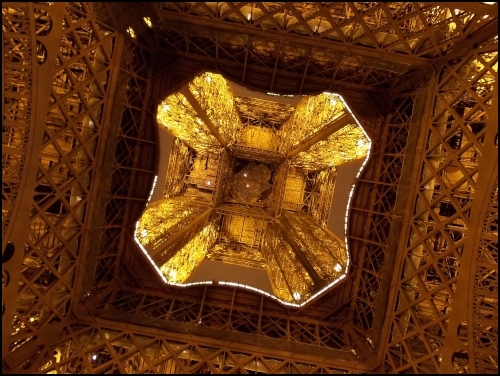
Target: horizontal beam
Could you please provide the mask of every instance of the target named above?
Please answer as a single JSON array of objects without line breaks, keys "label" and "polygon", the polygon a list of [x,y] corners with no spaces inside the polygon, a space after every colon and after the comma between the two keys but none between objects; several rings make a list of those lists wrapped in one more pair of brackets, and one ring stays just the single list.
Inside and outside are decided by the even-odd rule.
[{"label": "horizontal beam", "polygon": [[302,143],[298,146],[287,153],[287,158],[291,158],[295,156],[300,152],[308,150],[314,144],[327,138],[332,134],[347,125],[352,123],[357,124],[351,114],[347,113],[343,115],[343,116],[326,126],[312,137]]},{"label": "horizontal beam", "polygon": [[279,40],[287,42],[293,45],[299,45],[311,47],[321,50],[328,50],[340,52],[339,60],[349,56],[359,57],[360,62],[365,66],[390,71],[401,74],[405,73],[410,67],[424,65],[429,59],[391,52],[347,44],[341,42],[331,41],[318,37],[303,36],[283,31],[261,29],[253,26],[248,26],[231,23],[218,19],[201,17],[164,10],[160,13],[163,21],[158,26],[163,29],[207,37],[217,39],[222,41],[236,36],[249,35],[272,40]]},{"label": "horizontal beam", "polygon": [[368,367],[363,363],[358,362],[356,356],[350,352],[280,339],[272,338],[265,336],[211,328],[202,325],[190,324],[159,319],[154,319],[146,315],[112,310],[92,310],[89,322],[111,328],[123,329],[119,322],[126,323],[128,328],[134,332],[157,336],[158,335],[179,340],[191,341],[196,343],[213,347],[224,347],[233,350],[268,356],[282,357],[292,359],[297,362],[303,362],[319,364],[329,367],[355,371],[367,371]]}]

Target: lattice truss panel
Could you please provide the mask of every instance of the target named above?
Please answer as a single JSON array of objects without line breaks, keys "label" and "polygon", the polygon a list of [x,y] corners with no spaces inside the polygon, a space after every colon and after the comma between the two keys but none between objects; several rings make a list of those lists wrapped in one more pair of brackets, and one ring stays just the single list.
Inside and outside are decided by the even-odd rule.
[{"label": "lattice truss panel", "polygon": [[78,323],[66,326],[51,346],[51,350],[55,355],[46,359],[39,369],[46,373],[150,373],[173,374],[208,373],[281,373],[285,374],[294,373],[316,374],[349,373],[347,369],[330,365],[326,362],[315,363],[302,359],[291,360],[285,356],[263,352],[257,354],[248,348],[234,349],[209,340],[201,341],[187,338],[163,331],[159,333],[139,328],[123,332],[115,326]]},{"label": "lattice truss panel", "polygon": [[464,369],[468,364],[467,360],[472,361],[469,366],[469,370],[484,374],[496,374],[498,369],[498,175],[495,184],[491,193],[486,214],[483,223],[479,250],[474,277],[473,304],[473,312],[472,329],[467,325],[467,339],[461,338],[469,347],[469,352],[456,352],[454,360],[454,367],[458,370]]},{"label": "lattice truss panel", "polygon": [[291,162],[293,166],[302,167],[306,169],[315,170],[329,168],[340,165],[347,162],[363,158],[367,155],[370,147],[370,142],[361,128],[355,124],[349,124],[324,140],[317,142],[306,151],[300,152]]},{"label": "lattice truss panel", "polygon": [[[206,255],[207,259],[215,261],[220,261],[225,263],[255,268],[265,269],[266,265],[260,252],[256,251],[256,249],[237,243],[217,243]],[[251,232],[256,232],[253,228]]]},{"label": "lattice truss panel", "polygon": [[393,114],[383,124],[377,119],[373,119],[368,123],[369,129],[379,129],[384,131],[380,136],[380,152],[375,154],[368,163],[359,180],[350,210],[350,214],[348,238],[353,271],[349,275],[345,284],[354,288],[351,300],[343,303],[349,308],[349,320],[358,330],[367,334],[368,343],[373,341],[370,335],[374,329],[374,316],[377,297],[380,287],[381,275],[387,247],[391,224],[387,214],[394,210],[397,190],[400,181],[404,156],[408,134],[416,93],[401,93],[395,100],[393,106]]},{"label": "lattice truss panel", "polygon": [[173,12],[183,13],[187,15],[206,16],[220,21],[233,22],[252,28],[269,30],[306,35],[312,38],[321,38],[353,45],[357,43],[384,51],[431,57],[450,47],[450,43],[465,33],[471,33],[466,27],[481,23],[481,19],[468,12],[432,4],[400,3],[357,3],[343,2],[322,5],[314,3],[309,4],[299,3],[280,4],[268,3],[240,3],[236,6],[229,3],[161,3],[164,9]]},{"label": "lattice truss panel", "polygon": [[169,178],[166,179],[164,191],[164,197],[167,199],[183,192],[185,187],[185,178],[189,171],[192,159],[193,153],[180,139],[176,138],[174,141],[169,158],[169,161],[166,174]]},{"label": "lattice truss panel", "polygon": [[[180,55],[187,59],[216,63],[219,69],[235,79],[239,79],[262,90],[290,93],[301,93],[304,87],[327,89],[331,84],[366,90],[371,88],[392,86],[413,64],[420,65],[425,64],[425,58],[440,56],[456,43],[462,40],[492,19],[492,15],[484,16],[485,12],[474,14],[474,8],[461,9],[449,8],[443,5],[406,2],[392,3],[353,3],[339,2],[329,4],[309,3],[237,3],[162,3],[162,28],[168,32],[160,33],[161,45],[172,48]],[[220,28],[225,33],[211,33],[206,30],[209,25],[215,29]],[[243,71],[235,60],[244,61]],[[190,24],[189,32],[185,26],[186,22]],[[267,37],[261,37],[264,29]]]},{"label": "lattice truss panel", "polygon": [[[192,148],[202,153],[211,152],[217,153],[222,150],[221,145],[212,133],[209,127],[199,116],[200,116],[182,93],[176,93],[167,97],[159,109],[157,117],[158,122],[166,127],[172,134],[188,144]],[[185,124],[190,124],[190,127],[186,127]]]},{"label": "lattice truss panel", "polygon": [[[28,142],[30,124],[33,120],[31,119],[33,66],[35,62],[36,46],[32,46],[30,38],[31,25],[29,19],[29,12],[26,5],[14,8],[2,8],[4,20],[2,28],[3,38],[5,71],[3,80],[5,80],[2,125],[2,235],[5,235],[15,203],[25,162],[25,153]],[[47,34],[46,28],[50,25],[51,20],[43,9],[35,9],[36,14],[40,20],[37,25],[42,35]],[[44,56],[40,55],[40,61],[43,62]]]},{"label": "lattice truss panel", "polygon": [[197,205],[193,205],[193,201],[184,196],[177,196],[149,206],[141,217],[137,229],[142,245],[148,250],[152,252],[163,244],[169,238],[178,231],[194,220],[198,216],[204,212],[205,207]]},{"label": "lattice truss panel", "polygon": [[117,102],[117,106],[123,105],[119,110],[122,115],[121,119],[114,130],[109,149],[109,156],[105,165],[110,179],[109,186],[104,186],[104,190],[100,192],[103,202],[104,211],[95,232],[95,237],[103,240],[94,245],[99,249],[95,262],[95,271],[89,272],[96,282],[92,287],[98,290],[109,284],[122,263],[118,261],[122,252],[128,236],[122,229],[132,225],[132,221],[142,212],[147,201],[153,179],[156,173],[154,166],[156,153],[156,134],[151,131],[154,121],[149,96],[151,85],[150,54],[136,45],[125,43],[120,76],[125,83],[125,94],[124,103]]},{"label": "lattice truss panel", "polygon": [[[452,303],[461,296],[457,288],[458,272],[466,273],[467,265],[462,266],[463,249],[466,244],[475,240],[467,236],[473,204],[479,205],[484,197],[477,197],[473,200],[481,170],[479,162],[487,149],[495,146],[485,144],[485,136],[489,128],[498,126],[491,119],[496,109],[492,109],[493,87],[497,80],[498,58],[497,36],[484,43],[461,59],[446,64],[440,73],[438,82],[433,91],[433,107],[431,119],[423,125],[425,151],[418,162],[418,183],[416,192],[412,200],[410,225],[403,241],[405,245],[400,269],[396,271],[397,279],[397,297],[391,308],[391,326],[386,350],[385,367],[387,371],[424,373],[437,372],[442,364],[443,338],[449,330],[453,336],[457,329],[449,327]],[[475,321],[467,328],[475,334],[469,339],[474,341],[474,364],[461,369],[479,372],[496,372],[498,358],[487,349],[496,349],[498,345],[498,325],[489,325],[479,319],[484,313],[480,307],[482,297],[490,296],[487,291],[498,291],[497,265],[488,260],[484,264],[478,263],[474,289]],[[457,356],[455,369],[460,370],[464,358]],[[486,252],[496,259],[496,250],[494,245]],[[484,257],[485,246],[481,246],[477,256]],[[487,305],[497,305],[496,297],[493,301],[483,301]]]},{"label": "lattice truss panel", "polygon": [[200,229],[190,237],[186,244],[174,254],[167,259],[169,260],[161,266],[160,270],[167,279],[172,283],[182,283],[188,278],[191,273],[205,257],[211,248],[215,245],[218,235],[220,219],[220,215],[216,214],[212,214],[205,222],[201,224]]},{"label": "lattice truss panel", "polygon": [[[14,255],[13,259],[19,260],[19,265],[11,267],[18,271],[10,280],[17,292],[17,301],[10,301],[4,321],[13,314],[10,345],[4,342],[4,352],[12,351],[37,336],[37,332],[51,323],[64,319],[74,293],[73,286],[83,239],[83,232],[88,219],[90,194],[95,187],[94,181],[99,152],[102,148],[105,118],[110,106],[108,98],[109,84],[114,60],[117,34],[90,17],[86,6],[79,3],[66,7],[52,4],[2,3],[3,50],[5,54],[6,86],[3,125],[3,141],[6,148],[3,152],[3,175],[6,179],[9,203],[6,207],[7,212],[13,208],[13,198],[26,162],[24,158],[28,134],[32,133],[35,122],[38,136],[31,142],[32,158],[27,167],[32,174],[23,189],[34,193],[28,212],[29,223],[26,229],[22,228],[22,222],[16,223],[20,226],[8,236],[16,241],[21,257]],[[36,76],[38,84],[45,81],[48,86],[34,88],[31,81]]]},{"label": "lattice truss panel", "polygon": [[310,216],[303,212],[292,213],[285,211],[280,220],[296,243],[300,246],[307,260],[312,266],[314,270],[322,280],[326,281],[335,279],[341,276],[345,271],[346,266],[348,262],[348,256],[345,250],[345,246],[342,241],[317,224]]},{"label": "lattice truss panel", "polygon": [[275,152],[278,150],[279,130],[284,121],[295,111],[295,107],[290,105],[261,99],[245,97],[235,97],[234,99],[244,127],[240,133],[237,141],[237,145],[255,149],[262,149]]},{"label": "lattice truss panel", "polygon": [[274,223],[268,223],[262,242],[261,253],[267,265],[267,270],[270,276],[270,280],[273,286],[273,290],[276,296],[284,301],[288,301],[299,300],[303,298],[307,299],[311,294],[313,282],[309,273],[302,262],[297,256],[289,242],[285,238],[282,229]]},{"label": "lattice truss panel", "polygon": [[333,122],[346,114],[346,109],[342,102],[338,99],[338,96],[334,96],[327,94],[321,94],[316,96],[304,98],[298,105],[296,109],[283,124],[281,134],[280,147],[280,151],[284,153],[297,146],[308,139],[320,130],[327,124]]},{"label": "lattice truss panel", "polygon": [[[233,97],[231,86],[222,76],[215,74],[206,74],[195,77],[188,85],[189,89],[201,107],[227,144],[231,145],[235,142],[236,136],[240,127],[240,119]],[[211,85],[206,85],[205,82],[211,83]]]},{"label": "lattice truss panel", "polygon": [[[147,68],[148,57],[145,51],[134,46],[125,46],[124,71],[134,73],[127,82],[126,109],[118,136],[117,161],[112,168],[112,187],[107,202],[97,262],[93,299],[89,306],[110,309],[111,317],[119,310],[179,324],[219,327],[238,334],[251,333],[264,337],[337,349],[351,350],[355,338],[345,324],[352,322],[358,333],[371,333],[380,277],[390,226],[389,214],[394,207],[415,93],[401,94],[396,98],[394,114],[385,124],[375,121],[367,122],[372,130],[383,129],[380,150],[362,175],[352,202],[349,240],[353,257],[353,270],[345,284],[352,294],[336,290],[301,312],[287,311],[264,298],[236,289],[171,289],[177,294],[146,293],[120,288],[113,290],[111,282],[126,286],[118,270],[129,266],[118,262],[127,239],[131,219],[144,207],[150,187],[143,193],[135,188],[141,178],[154,176],[154,171],[141,165],[140,153],[156,143],[141,132],[146,128],[150,77]],[[497,45],[490,40],[463,59],[446,65],[435,92],[435,107],[426,129],[425,155],[418,160],[420,177],[411,212],[411,231],[402,243],[406,247],[403,256],[406,263],[397,270],[396,286],[401,298],[390,307],[391,330],[384,359],[386,370],[394,372],[434,372],[438,369],[453,297],[461,251],[467,239],[464,231],[472,205],[468,186],[474,187],[480,172],[476,154],[481,157],[491,108],[492,82],[496,81]],[[44,357],[23,358],[20,364],[26,369],[52,371],[80,372],[121,371],[198,371],[205,366],[213,372],[224,366],[240,371],[309,372],[290,359],[261,355],[258,350],[241,351],[258,365],[259,360],[266,368],[253,369],[236,354],[238,350],[209,345],[232,360],[223,363],[201,344],[162,335],[94,325],[76,324],[65,328],[53,343],[53,335],[47,337]],[[257,67],[274,78],[265,81],[271,91],[276,81],[273,72],[288,68],[297,79],[293,91],[302,90],[307,75],[316,74],[315,82],[335,82],[353,85],[391,85],[399,75],[364,64],[366,68],[344,67],[331,51],[321,52],[313,48],[309,59],[297,59],[304,51],[283,40],[279,54],[275,53],[277,43],[255,37],[219,41],[217,59],[215,53],[216,40],[173,32],[168,39],[160,35],[161,44],[175,47],[183,57],[221,61],[221,67],[237,66],[243,77]],[[78,170],[85,161],[65,156],[64,141],[55,137],[68,131],[85,142],[77,123],[89,116],[101,135],[98,112],[106,112],[106,92],[111,88],[98,78],[99,70],[86,77],[101,91],[92,91],[100,99],[94,108],[70,65],[84,56],[82,51],[106,51],[106,43],[117,35],[101,27],[85,14],[86,8],[77,3],[65,9],[63,28],[72,38],[74,59],[64,61],[64,51],[55,60],[70,78],[66,95],[59,99],[55,81],[49,96],[52,107],[59,107],[68,126],[55,131],[46,124],[43,136],[47,155],[57,153],[76,183],[85,188],[86,172],[91,183],[96,169]],[[4,54],[14,57],[5,73],[15,84],[5,86],[4,124],[11,128],[2,141],[11,148],[3,148],[3,177],[10,173],[3,190],[12,206],[17,205],[14,175],[22,177],[22,153],[12,150],[27,143],[26,137],[34,120],[29,110],[34,102],[24,90],[31,82],[29,71],[52,55],[45,53],[43,44],[37,43],[37,54],[26,31],[46,33],[50,19],[32,5],[12,4],[17,10],[3,16],[11,23],[13,39],[4,31]],[[454,357],[457,371],[497,372],[497,252],[497,195],[494,189],[482,232],[474,294],[475,319],[459,331],[461,338],[467,338],[472,351]],[[394,4],[363,5],[347,3],[340,18],[359,7],[368,7],[343,22],[369,26],[364,17],[387,7],[396,17],[386,17],[386,26],[441,14],[444,22],[424,25],[416,35],[432,46],[414,53],[430,56],[464,38],[491,19],[460,10],[449,12],[434,5],[401,5],[412,9],[407,15],[393,11]],[[29,316],[29,310],[18,316],[13,329],[13,352],[22,355],[23,347],[48,326]],[[54,188],[68,180],[40,161],[36,168],[40,174],[48,170],[53,184],[46,178],[61,203],[57,215],[78,220],[78,210],[71,206],[71,188],[68,200]],[[37,208],[33,203],[33,216],[42,218],[47,234],[61,241],[74,230],[51,224],[50,199]],[[26,260],[38,255],[50,272],[62,281],[73,273],[74,267],[65,275],[59,274],[63,251],[55,245],[55,256],[28,247]],[[20,278],[36,295],[35,299],[63,318],[65,310],[51,304],[57,301],[50,286],[45,290],[37,287],[36,275],[32,279]],[[184,346],[149,359],[143,337],[167,347],[168,341],[178,341]],[[79,28],[87,23],[98,42],[85,43]],[[276,18],[267,4],[270,14],[251,24],[238,16],[242,25],[251,28]],[[78,115],[71,115],[71,99],[75,89],[81,102]],[[321,366],[317,360],[312,372],[338,372],[348,368]],[[66,296],[77,296],[69,280],[62,290],[62,305]],[[94,164],[95,153],[90,140],[85,149],[86,157]],[[134,346],[110,344],[117,337],[130,339]],[[307,30],[308,18],[297,17],[296,28]],[[230,5],[226,13],[236,15],[246,4]],[[97,296],[107,298],[105,287],[114,292],[106,304],[99,305]],[[3,287],[9,288],[13,275],[3,273]],[[101,352],[105,355],[97,366],[93,366],[93,355]],[[211,7],[198,2],[188,8],[195,11]],[[446,31],[453,29],[454,21],[457,35],[450,40]],[[185,362],[184,353],[190,361],[201,358],[200,366]],[[18,141],[16,126],[21,129],[25,141]],[[248,62],[241,73],[241,63],[233,60],[237,57]],[[342,42],[352,46],[361,39],[347,39]],[[24,96],[6,94],[13,87]],[[85,212],[79,221],[85,224],[89,217]],[[431,194],[426,193],[432,180],[434,184]],[[51,10],[49,5],[39,4],[40,9]],[[83,62],[92,69],[88,56]],[[100,335],[90,341],[92,331]],[[355,55],[356,65],[364,59]],[[283,33],[293,35],[294,27]],[[393,35],[407,32],[395,29]],[[134,363],[137,354],[144,358]],[[109,67],[111,59],[101,63]],[[63,249],[71,249],[67,241]],[[338,5],[321,6],[332,9]]]}]

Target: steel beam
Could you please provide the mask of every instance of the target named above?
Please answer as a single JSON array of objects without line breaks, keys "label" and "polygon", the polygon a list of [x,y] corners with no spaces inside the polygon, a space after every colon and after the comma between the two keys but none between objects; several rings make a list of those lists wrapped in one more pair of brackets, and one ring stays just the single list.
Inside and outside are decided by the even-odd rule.
[{"label": "steel beam", "polygon": [[159,247],[149,252],[151,257],[157,262],[161,260],[161,253],[177,242],[179,240],[198,225],[207,219],[211,215],[215,208],[209,208],[203,212],[203,213],[190,223],[184,227],[168,238],[168,240]]},{"label": "steel beam", "polygon": [[295,156],[299,153],[307,150],[313,145],[327,138],[332,134],[345,126],[349,124],[356,123],[354,119],[351,114],[347,113],[343,115],[343,116],[326,126],[309,139],[303,142],[298,146],[287,153],[287,158],[291,158]]},{"label": "steel beam", "polygon": [[422,80],[429,79],[436,72],[436,68],[449,61],[465,56],[478,45],[479,45],[498,34],[498,19],[494,19],[475,32],[471,34],[467,38],[455,43],[451,49],[445,53],[445,55],[439,58],[430,60],[427,64],[421,66],[412,74],[408,74],[404,80],[399,81],[396,87],[390,89],[389,92],[393,99],[395,98],[397,94],[405,90],[410,90],[417,86]]},{"label": "steel beam", "polygon": [[198,344],[209,342],[211,346],[221,346],[267,356],[284,356],[295,361],[304,362],[313,362],[343,369],[351,369],[361,371],[370,369],[365,364],[356,362],[356,356],[350,352],[322,347],[290,341],[249,334],[216,329],[198,325],[167,321],[160,319],[153,319],[145,315],[120,311],[102,310],[92,310],[92,323],[98,322],[107,327],[113,326],[121,329],[123,327],[119,323],[126,323],[128,328],[147,333],[151,332],[157,335],[159,330],[165,335],[193,340]]},{"label": "steel beam", "polygon": [[405,55],[398,53],[372,49],[328,40],[318,37],[303,36],[285,31],[266,30],[250,26],[240,25],[236,23],[231,23],[218,19],[201,17],[163,10],[161,16],[163,21],[158,25],[161,29],[202,36],[222,40],[226,40],[236,36],[247,35],[251,35],[272,40],[281,40],[294,45],[308,46],[323,50],[330,50],[340,52],[346,55],[359,57],[365,66],[392,71],[398,73],[404,73],[412,66],[420,66],[425,64],[428,59],[419,57]]},{"label": "steel beam", "polygon": [[[319,276],[307,259],[304,254],[299,245],[295,241],[286,228],[286,227],[281,224],[278,219],[275,223],[283,235],[284,238],[291,247],[293,251],[297,258],[304,267],[316,286],[317,287],[321,286],[322,282]],[[274,224],[270,223],[269,225],[273,226]]]},{"label": "steel beam", "polygon": [[391,291],[390,283],[394,272],[394,265],[402,231],[403,223],[408,223],[407,217],[411,211],[406,209],[406,205],[410,196],[411,187],[416,178],[414,165],[418,151],[417,146],[420,137],[422,126],[427,120],[431,113],[432,102],[431,101],[434,88],[436,81],[436,75],[435,77],[420,90],[415,100],[410,123],[406,149],[401,176],[397,189],[395,206],[391,218],[391,223],[385,252],[384,253],[384,261],[381,274],[380,287],[378,291],[374,312],[373,337],[375,348],[379,348],[381,337],[382,326],[386,317],[386,312]]},{"label": "steel beam", "polygon": [[223,147],[227,147],[227,143],[217,129],[208,116],[205,110],[201,106],[196,99],[187,86],[184,86],[180,91],[181,94],[183,94],[194,109],[198,115],[208,127],[212,134],[219,142]]}]

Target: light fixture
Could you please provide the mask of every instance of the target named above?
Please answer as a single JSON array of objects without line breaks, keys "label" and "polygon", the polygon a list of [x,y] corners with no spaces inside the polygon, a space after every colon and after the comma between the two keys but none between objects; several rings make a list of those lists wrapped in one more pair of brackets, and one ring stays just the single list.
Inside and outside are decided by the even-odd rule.
[{"label": "light fixture", "polygon": [[211,181],[207,181],[207,185],[210,185],[211,183]]},{"label": "light fixture", "polygon": [[301,296],[300,293],[296,292],[292,294],[294,295],[293,296],[295,300],[300,300]]},{"label": "light fixture", "polygon": [[152,28],[153,26],[152,22],[150,17],[143,17],[144,22],[146,23],[148,27]]},{"label": "light fixture", "polygon": [[94,353],[91,358],[92,358],[93,361],[96,361],[97,357],[96,353],[95,355]]},{"label": "light fixture", "polygon": [[335,271],[339,272],[343,269],[342,268],[340,264],[336,264],[335,268],[334,266]]},{"label": "light fixture", "polygon": [[129,35],[133,38],[136,38],[136,35],[133,29],[131,28],[133,27],[128,27],[126,30]]}]

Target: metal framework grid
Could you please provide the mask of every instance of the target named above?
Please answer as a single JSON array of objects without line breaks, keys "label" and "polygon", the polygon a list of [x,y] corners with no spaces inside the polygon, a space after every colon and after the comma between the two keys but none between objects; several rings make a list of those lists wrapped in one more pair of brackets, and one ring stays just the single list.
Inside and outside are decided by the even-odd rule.
[{"label": "metal framework grid", "polygon": [[[231,49],[217,39],[173,30],[168,37],[158,32],[158,42],[186,60],[185,75],[159,74],[159,83],[169,80],[171,90],[202,67],[196,61],[217,63],[220,71],[254,87],[279,92],[309,92],[339,87],[356,103],[378,100],[363,92],[391,86],[392,108],[386,113],[369,117],[361,103],[356,109],[379,147],[361,177],[352,201],[348,238],[354,265],[345,284],[300,311],[289,310],[252,293],[228,287],[157,290],[134,251],[130,235],[133,221],[144,208],[155,172],[156,138],[153,125],[151,93],[159,93],[153,86],[148,46],[126,43],[119,34],[99,23],[86,4],[61,4],[3,3],[4,84],[2,169],[3,193],[9,205],[2,205],[3,263],[3,362],[11,371],[106,372],[277,372],[318,373],[370,371],[380,364],[385,372],[451,372],[496,373],[498,369],[498,263],[497,38],[483,26],[496,25],[497,10],[475,3],[471,22],[471,5],[446,13],[444,4],[413,5],[404,14],[381,2],[365,10],[346,2],[346,12],[329,5],[330,14],[347,15],[347,25],[329,22],[344,42],[339,52],[351,47],[355,60],[369,63],[348,69],[342,63],[326,68],[312,62],[329,54],[313,47],[305,62],[295,63],[286,56],[298,48],[291,43],[299,38],[302,45],[321,39],[310,26],[319,14],[328,19],[324,6],[315,12],[292,5],[282,5],[297,18],[296,26],[276,32],[287,36],[278,55],[276,43],[253,35]],[[393,27],[402,45],[405,34],[396,25],[431,16],[429,28],[423,21],[416,35],[431,44],[422,49],[405,47],[406,57],[392,51],[368,31]],[[284,9],[256,5],[269,13],[259,23],[249,23],[237,15],[247,3],[229,7],[215,23],[236,31],[243,27],[249,34]],[[400,74],[372,66],[381,62],[355,44],[363,35],[344,38],[357,23]],[[194,11],[208,12],[209,6],[200,2],[188,9],[177,6],[176,13],[200,25],[204,22]],[[428,82],[420,86],[414,75],[401,73],[406,64],[420,66],[418,71]],[[453,22],[459,25],[451,38],[438,35]],[[242,25],[227,26],[229,14],[238,17]],[[301,26],[309,35],[296,36],[289,32]],[[434,55],[439,65],[433,69],[426,60]],[[258,72],[272,76],[271,82],[259,80]],[[249,55],[254,45],[265,46],[256,54]],[[13,223],[30,231],[13,231]],[[171,13],[170,29],[178,27]],[[433,25],[440,13],[445,22]]]}]

